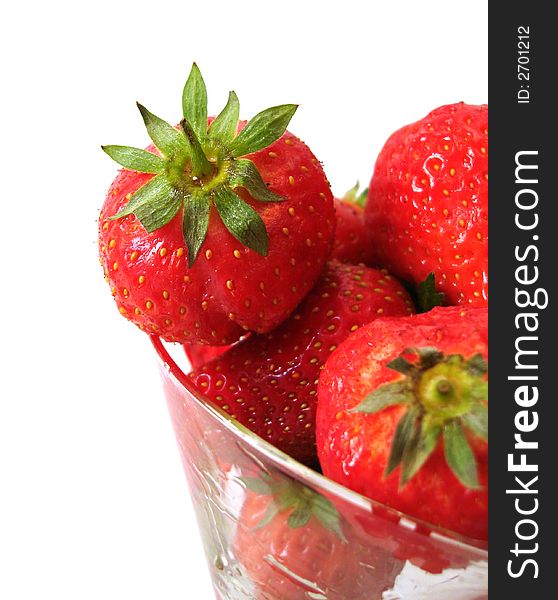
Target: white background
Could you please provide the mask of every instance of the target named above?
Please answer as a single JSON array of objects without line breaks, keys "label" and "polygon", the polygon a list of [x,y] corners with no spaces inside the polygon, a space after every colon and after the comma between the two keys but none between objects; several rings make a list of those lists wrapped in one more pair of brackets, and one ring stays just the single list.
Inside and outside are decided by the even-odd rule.
[{"label": "white background", "polygon": [[244,118],[268,106],[288,102],[301,104],[289,129],[306,141],[324,164],[335,193],[341,194],[358,179],[367,184],[380,146],[394,129],[421,117],[439,105],[462,100],[472,103],[487,102],[487,34],[486,1],[320,2],[283,0],[278,2],[100,1],[89,3],[55,1],[22,2],[3,8],[0,36],[1,79],[0,305],[2,350],[0,384],[0,599],[5,600],[36,599],[211,599],[212,594],[195,523],[160,387],[155,358],[146,337],[117,314],[97,261],[96,217],[117,167],[98,147],[107,143],[146,146],[147,138],[134,103],[138,100],[171,123],[179,121],[181,90],[193,60],[197,60],[208,86],[211,113],[221,109],[231,88],[238,93]]}]

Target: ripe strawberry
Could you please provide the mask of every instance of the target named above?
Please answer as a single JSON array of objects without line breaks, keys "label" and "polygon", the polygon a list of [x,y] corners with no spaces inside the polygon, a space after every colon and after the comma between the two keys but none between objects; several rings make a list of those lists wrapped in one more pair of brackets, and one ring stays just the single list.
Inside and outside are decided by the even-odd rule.
[{"label": "ripe strawberry", "polygon": [[401,285],[384,272],[362,266],[344,265],[336,261],[330,261],[318,282],[292,316],[273,332],[266,335],[252,335],[221,356],[193,372],[190,376],[200,391],[239,421],[265,439],[300,461],[310,464],[316,463],[315,434],[316,391],[320,369],[332,351],[353,331],[381,315],[408,315],[413,309],[407,293]]},{"label": "ripe strawberry", "polygon": [[[416,312],[426,312],[437,306],[442,305],[444,295],[436,291],[434,277],[431,273],[425,280],[416,286],[414,290],[410,290],[416,308]],[[228,351],[233,346],[211,346],[195,344],[184,344],[184,350],[192,369],[196,369],[208,362]]]},{"label": "ripe strawberry", "polygon": [[368,191],[359,192],[359,183],[355,187],[348,191],[342,199],[334,198],[336,217],[336,228],[331,257],[340,261],[356,264],[361,263],[372,265],[374,261],[372,238],[364,220],[364,206]]},{"label": "ripe strawberry", "polygon": [[144,330],[154,331],[167,340],[221,345],[234,342],[247,330],[266,332],[274,328],[292,312],[319,276],[330,250],[334,227],[333,199],[322,168],[307,146],[285,130],[297,106],[281,105],[259,113],[248,124],[238,122],[238,97],[231,91],[226,107],[214,120],[207,118],[207,89],[195,64],[183,92],[183,119],[177,129],[138,105],[154,145],[145,150],[119,146],[105,146],[104,151],[125,167],[112,184],[99,218],[99,239],[101,262],[121,313]]},{"label": "ripe strawberry", "polygon": [[429,312],[410,317],[379,319],[361,329],[343,343],[327,362],[320,378],[317,417],[317,441],[319,460],[325,475],[377,501],[437,526],[479,540],[487,540],[487,464],[488,454],[487,431],[487,308],[438,307]]},{"label": "ripe strawberry", "polygon": [[434,273],[439,290],[445,293],[447,304],[465,304],[483,306],[487,305],[488,231],[488,162],[487,105],[475,106],[459,103],[438,108],[424,118],[393,133],[379,154],[370,184],[365,216],[373,241],[377,262],[401,278],[415,284],[424,280],[429,273]]},{"label": "ripe strawberry", "polygon": [[241,513],[234,546],[236,556],[255,586],[255,599],[260,600],[306,600],[314,595],[332,600],[364,600],[380,598],[383,591],[391,586],[403,563],[388,556],[386,551],[377,546],[365,545],[354,534],[328,499],[296,481],[264,473],[258,478],[242,478],[248,489]]},{"label": "ripe strawberry", "polygon": [[[334,198],[336,221],[335,235],[330,259],[336,259],[340,261],[355,264],[363,263],[368,265],[373,263],[372,247],[368,230],[364,222],[364,205],[368,190],[359,192],[359,182],[341,198]],[[227,351],[228,346],[211,346],[196,344],[185,344],[184,348],[191,365],[194,369],[202,365]]]},{"label": "ripe strawberry", "polygon": [[208,362],[228,351],[232,346],[229,345],[225,346],[212,346],[197,344],[184,344],[184,350],[192,369],[195,369],[202,366]]}]

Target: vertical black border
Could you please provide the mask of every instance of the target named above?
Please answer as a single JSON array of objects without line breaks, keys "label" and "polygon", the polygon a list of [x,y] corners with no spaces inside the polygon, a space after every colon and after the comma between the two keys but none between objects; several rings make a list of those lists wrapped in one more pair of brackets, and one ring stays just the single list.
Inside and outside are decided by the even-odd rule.
[{"label": "vertical black border", "polygon": [[[558,269],[558,221],[555,217],[558,200],[558,112],[549,110],[558,103],[552,89],[557,78],[558,31],[550,15],[549,2],[513,1],[501,3],[492,2],[489,8],[489,175],[489,245],[490,290],[489,313],[490,352],[490,510],[489,549],[489,590],[493,599],[558,598],[558,564],[556,560],[558,500],[558,432],[555,428],[558,399],[558,388],[552,381],[553,360],[558,365],[554,341],[558,336],[554,318]],[[524,409],[515,401],[515,391],[522,383],[507,378],[520,374],[538,375],[538,381],[527,382],[538,389],[539,399],[529,410],[528,422],[538,419],[537,427],[522,438],[538,442],[538,449],[514,450],[517,414]],[[548,308],[519,308],[516,303],[516,289],[524,289],[533,296],[537,288],[545,289],[549,297]],[[536,340],[520,342],[538,352],[523,360],[537,365],[536,370],[515,369],[517,337],[523,335],[536,336]],[[536,172],[537,183],[516,183],[516,155],[522,151],[537,151],[521,161],[538,164],[538,170],[523,171],[523,179]],[[536,191],[538,205],[530,212],[516,207],[516,193],[522,188]],[[537,313],[538,330],[528,333],[515,323],[518,312]],[[523,452],[528,463],[537,465],[537,472],[510,472],[507,456],[515,452],[514,462],[519,462]],[[529,265],[521,274],[532,276],[538,266],[538,280],[532,285],[520,285],[516,280],[516,268]],[[517,212],[526,224],[537,213],[539,221],[535,230],[521,230],[515,223]],[[514,494],[505,490],[521,489],[514,477],[518,475],[527,486],[533,477],[539,477],[529,488],[533,493]],[[519,35],[525,35],[519,27],[529,28],[529,53],[519,54]],[[537,524],[526,522],[519,526],[519,532],[526,537],[536,534],[531,540],[520,540],[515,529],[521,519],[530,519]],[[529,81],[518,77],[521,54],[523,66],[529,68]],[[529,91],[529,102],[517,102],[520,89]],[[521,510],[537,509],[531,516],[517,513],[516,499]],[[526,192],[520,198],[536,198],[532,192]],[[528,245],[536,246],[539,254],[533,249],[525,256]],[[525,257],[523,261],[516,259],[516,247],[519,255]],[[513,553],[517,543],[522,552]],[[525,100],[528,94],[524,91],[520,95]]]}]

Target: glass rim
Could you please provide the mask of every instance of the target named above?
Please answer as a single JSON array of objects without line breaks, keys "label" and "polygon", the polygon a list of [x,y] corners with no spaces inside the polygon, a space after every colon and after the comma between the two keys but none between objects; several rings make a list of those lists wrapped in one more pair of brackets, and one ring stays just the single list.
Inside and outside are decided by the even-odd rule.
[{"label": "glass rim", "polygon": [[234,435],[262,455],[281,471],[286,473],[298,481],[302,480],[342,500],[371,514],[376,513],[375,507],[398,516],[400,526],[410,529],[420,529],[421,534],[424,528],[429,531],[428,535],[434,539],[440,539],[445,543],[483,555],[488,559],[488,543],[482,540],[471,539],[411,516],[363,495],[329,478],[294,459],[243,425],[200,393],[189,378],[169,352],[163,340],[156,334],[149,334],[151,342],[164,369],[177,385],[186,390],[212,418]]}]

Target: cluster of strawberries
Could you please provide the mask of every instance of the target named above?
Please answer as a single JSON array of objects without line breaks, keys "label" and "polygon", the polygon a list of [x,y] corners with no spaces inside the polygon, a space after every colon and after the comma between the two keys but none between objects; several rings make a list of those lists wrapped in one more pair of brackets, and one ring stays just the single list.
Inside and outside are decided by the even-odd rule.
[{"label": "cluster of strawberries", "polygon": [[104,146],[105,152],[124,167],[113,182],[98,220],[101,263],[120,312],[144,331],[184,345],[193,365],[192,382],[208,398],[273,445],[346,486],[405,513],[472,538],[487,540],[487,107],[461,103],[440,107],[419,121],[394,132],[379,154],[368,191],[351,190],[344,199],[334,198],[321,164],[305,144],[286,130],[297,106],[283,105],[264,110],[248,122],[239,121],[239,102],[233,91],[220,115],[208,118],[206,87],[195,64],[184,89],[182,121],[174,127],[138,105],[153,145],[144,150],[123,146]]}]

